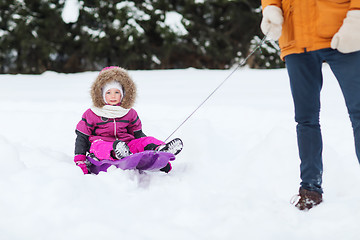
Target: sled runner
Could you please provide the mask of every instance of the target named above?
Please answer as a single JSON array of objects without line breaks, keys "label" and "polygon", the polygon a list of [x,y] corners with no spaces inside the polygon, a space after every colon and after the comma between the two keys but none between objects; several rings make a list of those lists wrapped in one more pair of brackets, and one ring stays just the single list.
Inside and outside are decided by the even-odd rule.
[{"label": "sled runner", "polygon": [[107,172],[107,169],[111,166],[115,166],[124,170],[132,169],[147,170],[158,170],[166,166],[169,161],[175,160],[175,155],[171,153],[158,151],[149,150],[142,152],[133,154],[122,159],[118,160],[101,160],[97,159],[94,155],[90,155],[86,157],[89,163],[90,163],[89,168],[91,173],[97,174],[101,171]]}]

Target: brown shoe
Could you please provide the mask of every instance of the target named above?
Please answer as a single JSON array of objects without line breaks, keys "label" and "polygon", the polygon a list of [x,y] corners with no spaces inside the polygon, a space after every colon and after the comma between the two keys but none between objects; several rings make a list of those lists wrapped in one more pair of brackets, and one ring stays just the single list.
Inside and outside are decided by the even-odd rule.
[{"label": "brown shoe", "polygon": [[319,193],[315,191],[311,191],[306,189],[300,188],[299,191],[299,197],[300,197],[298,201],[295,205],[299,210],[308,210],[322,202],[322,194]]}]

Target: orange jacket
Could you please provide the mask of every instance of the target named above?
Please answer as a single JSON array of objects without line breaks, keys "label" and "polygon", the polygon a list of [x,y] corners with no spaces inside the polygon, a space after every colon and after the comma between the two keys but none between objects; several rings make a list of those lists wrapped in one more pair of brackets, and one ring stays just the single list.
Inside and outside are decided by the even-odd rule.
[{"label": "orange jacket", "polygon": [[262,0],[262,9],[269,5],[274,5],[282,9],[284,17],[284,22],[282,28],[282,33],[279,42],[281,50],[281,57],[283,60],[286,55],[296,53],[302,53],[306,51],[312,51],[330,47],[331,40],[333,36],[340,28],[346,15],[349,10],[360,10],[360,0]]}]

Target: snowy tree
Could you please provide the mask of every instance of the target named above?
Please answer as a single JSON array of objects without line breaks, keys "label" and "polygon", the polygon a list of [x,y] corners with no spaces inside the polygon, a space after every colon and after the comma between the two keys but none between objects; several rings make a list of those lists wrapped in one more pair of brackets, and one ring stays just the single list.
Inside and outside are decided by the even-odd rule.
[{"label": "snowy tree", "polygon": [[[141,1],[137,0],[120,1],[110,0],[14,0],[0,0],[0,58],[0,72],[40,73],[47,70],[62,72],[75,72],[93,70],[98,70],[105,66],[112,65],[118,65],[130,69],[161,69],[194,67],[199,68],[228,68],[245,58],[254,45],[262,35],[259,28],[261,17],[260,0],[174,0]],[[250,67],[263,68],[279,67],[282,63],[278,56],[279,52],[275,45],[267,44],[260,53],[256,53],[249,63]]]},{"label": "snowy tree", "polygon": [[1,1],[2,8],[1,15],[1,41],[0,45],[1,51],[1,63],[3,72],[40,73],[50,68],[52,61],[56,60],[57,52],[57,47],[61,42],[66,31],[62,26],[62,21],[59,15],[59,8],[61,4],[54,0],[25,1],[17,0],[15,1]]}]

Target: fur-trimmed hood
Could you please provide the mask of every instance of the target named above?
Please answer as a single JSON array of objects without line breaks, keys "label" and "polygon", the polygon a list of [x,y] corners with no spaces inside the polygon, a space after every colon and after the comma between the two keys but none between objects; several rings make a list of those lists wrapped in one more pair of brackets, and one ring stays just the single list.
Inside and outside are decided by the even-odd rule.
[{"label": "fur-trimmed hood", "polygon": [[135,84],[125,69],[118,67],[109,67],[103,69],[99,74],[92,85],[91,90],[91,96],[94,106],[100,108],[106,105],[106,104],[103,98],[102,88],[108,83],[112,81],[116,81],[120,83],[123,88],[124,94],[123,98],[121,102],[120,106],[126,109],[132,108],[135,102],[136,98],[136,86]]}]

